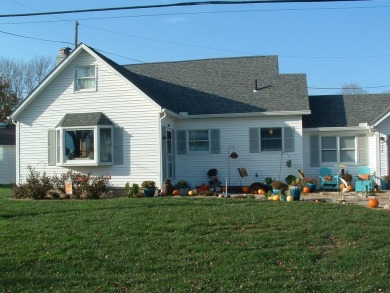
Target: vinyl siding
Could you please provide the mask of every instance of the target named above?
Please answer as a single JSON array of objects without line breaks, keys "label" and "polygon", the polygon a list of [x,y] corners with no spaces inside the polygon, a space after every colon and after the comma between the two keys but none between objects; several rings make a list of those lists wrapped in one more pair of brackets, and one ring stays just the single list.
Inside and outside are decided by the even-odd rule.
[{"label": "vinyl siding", "polygon": [[0,184],[8,184],[15,183],[16,181],[16,147],[13,145],[0,145]]},{"label": "vinyl siding", "polygon": [[[20,178],[23,182],[28,173],[27,166],[31,166],[38,171],[45,171],[49,174],[67,172],[70,168],[75,171],[90,172],[94,175],[105,175],[109,173],[112,177],[111,184],[118,187],[123,187],[126,182],[140,183],[144,180],[150,180],[159,181],[159,134],[158,136],[160,114],[159,107],[133,87],[115,72],[96,60],[86,52],[83,52],[75,59],[53,80],[47,86],[19,117],[20,125]],[[103,112],[117,126],[124,127],[123,142],[123,165],[91,167],[72,167],[68,168],[52,166],[48,166],[47,146],[48,142],[47,131],[54,128],[66,113],[83,113],[86,112]],[[74,66],[97,64],[98,75],[97,91],[74,92],[73,88],[74,72]]]},{"label": "vinyl siding", "polygon": [[[365,134],[367,135],[367,144],[368,152],[367,156],[368,162],[367,167],[368,165],[373,173],[376,169],[377,162],[375,149],[376,147],[376,136],[368,133],[368,131],[363,131],[359,132],[353,131],[346,131],[340,132],[304,132],[303,138],[304,170],[305,176],[317,178],[319,174],[320,167],[328,167],[329,167],[335,175],[341,169],[335,164],[330,163],[328,164],[322,164],[321,161],[319,167],[310,167],[310,135],[319,135],[320,137],[324,135],[329,136],[353,136]],[[359,164],[354,164],[352,165],[348,165],[346,169],[350,174],[356,175],[356,171]]]},{"label": "vinyl siding", "polygon": [[[232,185],[249,185],[254,182],[263,182],[265,177],[271,177],[284,179],[289,174],[297,175],[297,170],[302,168],[302,149],[301,138],[302,132],[300,116],[292,117],[286,116],[255,118],[230,118],[208,119],[187,119],[176,122],[176,129],[181,129],[185,130],[194,129],[220,129],[220,154],[216,154],[188,153],[184,155],[176,155],[176,175],[177,181],[183,179],[189,181],[192,187],[208,182],[207,171],[212,168],[217,168],[219,179],[224,186],[229,173],[228,166],[228,160],[230,160],[230,176]],[[290,153],[282,153],[282,151],[249,153],[249,129],[256,127],[284,127],[286,126],[294,127],[294,152]],[[228,152],[229,146],[233,146],[239,157],[236,159],[231,159]],[[237,168],[246,168],[249,177],[240,178]],[[292,168],[286,168],[286,162],[290,158],[292,162]]]}]

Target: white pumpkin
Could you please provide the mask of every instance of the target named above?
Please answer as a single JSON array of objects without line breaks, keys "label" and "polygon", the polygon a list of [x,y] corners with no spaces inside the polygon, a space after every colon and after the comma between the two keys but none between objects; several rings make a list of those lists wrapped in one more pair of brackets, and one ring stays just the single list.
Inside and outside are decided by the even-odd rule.
[{"label": "white pumpkin", "polygon": [[293,196],[289,195],[287,197],[287,201],[294,201],[294,200]]}]

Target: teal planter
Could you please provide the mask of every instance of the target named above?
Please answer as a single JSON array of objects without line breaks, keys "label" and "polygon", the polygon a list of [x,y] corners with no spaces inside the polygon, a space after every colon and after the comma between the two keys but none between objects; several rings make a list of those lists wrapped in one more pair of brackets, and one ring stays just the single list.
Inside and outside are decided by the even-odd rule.
[{"label": "teal planter", "polygon": [[294,201],[298,201],[300,200],[301,192],[301,186],[290,186],[289,189],[291,195],[293,196],[294,200]]},{"label": "teal planter", "polygon": [[315,192],[316,188],[316,184],[311,183],[307,183],[307,185],[310,189],[310,192]]},{"label": "teal planter", "polygon": [[281,190],[277,189],[273,189],[273,193],[274,195],[278,195],[281,194]]},{"label": "teal planter", "polygon": [[390,186],[390,183],[387,181],[383,179],[381,179],[381,182],[382,190],[388,190]]},{"label": "teal planter", "polygon": [[154,197],[155,192],[155,188],[144,188],[144,191],[145,197]]}]

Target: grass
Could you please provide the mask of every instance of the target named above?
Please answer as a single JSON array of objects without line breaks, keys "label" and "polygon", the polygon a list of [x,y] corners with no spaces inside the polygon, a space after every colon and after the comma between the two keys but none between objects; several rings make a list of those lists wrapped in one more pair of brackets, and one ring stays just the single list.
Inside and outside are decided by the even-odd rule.
[{"label": "grass", "polygon": [[390,213],[353,205],[321,204],[309,202],[277,202],[207,198],[125,198],[101,200],[63,200],[41,201],[8,199],[11,195],[11,188],[2,186],[0,192],[0,290],[6,292],[109,292],[192,292],[197,291],[216,292],[385,292],[390,286],[390,254],[389,225]]}]

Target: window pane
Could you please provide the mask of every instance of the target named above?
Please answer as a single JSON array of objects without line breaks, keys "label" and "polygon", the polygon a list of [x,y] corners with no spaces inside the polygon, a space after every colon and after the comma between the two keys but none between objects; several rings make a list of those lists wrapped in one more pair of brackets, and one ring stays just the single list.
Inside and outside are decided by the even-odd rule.
[{"label": "window pane", "polygon": [[100,162],[112,162],[112,137],[111,128],[101,128],[100,131]]},{"label": "window pane", "polygon": [[355,138],[353,136],[349,136],[347,137],[340,137],[340,148],[342,149],[346,148],[353,149],[355,148]]},{"label": "window pane", "polygon": [[188,141],[189,147],[189,151],[201,151],[208,152],[209,150],[209,131],[207,130],[199,130],[195,131],[190,131],[188,132],[189,142]]},{"label": "window pane", "polygon": [[261,131],[261,151],[282,151],[282,128],[262,128]]},{"label": "window pane", "polygon": [[194,141],[193,142],[189,142],[189,150],[192,151],[208,151],[209,149],[209,145],[208,141],[197,141],[199,142]]},{"label": "window pane", "polygon": [[343,162],[355,162],[355,151],[353,150],[343,150],[341,151],[340,152],[340,161]]},{"label": "window pane", "polygon": [[327,151],[329,150],[324,151],[323,149],[322,154],[322,162],[337,162],[337,154],[336,150],[332,151]]},{"label": "window pane", "polygon": [[208,140],[208,130],[204,130],[202,131],[189,131],[189,140]]},{"label": "window pane", "polygon": [[261,137],[262,139],[273,138],[271,139],[280,138],[281,140],[282,136],[282,129],[280,128],[262,128],[261,131]]},{"label": "window pane", "polygon": [[66,130],[65,133],[65,153],[66,157],[70,160],[79,159],[83,159],[94,160],[94,130]]},{"label": "window pane", "polygon": [[262,140],[261,143],[261,151],[282,151],[282,143],[281,139],[277,139],[275,140]]},{"label": "window pane", "polygon": [[76,78],[89,77],[95,77],[95,66],[83,66],[79,67],[76,67]]},{"label": "window pane", "polygon": [[337,144],[336,137],[322,137],[321,139],[322,149],[337,149]]},{"label": "window pane", "polygon": [[92,78],[88,78],[84,79],[76,79],[75,83],[76,89],[76,90],[87,89],[92,89],[96,88],[96,82],[95,78],[91,79]]}]

